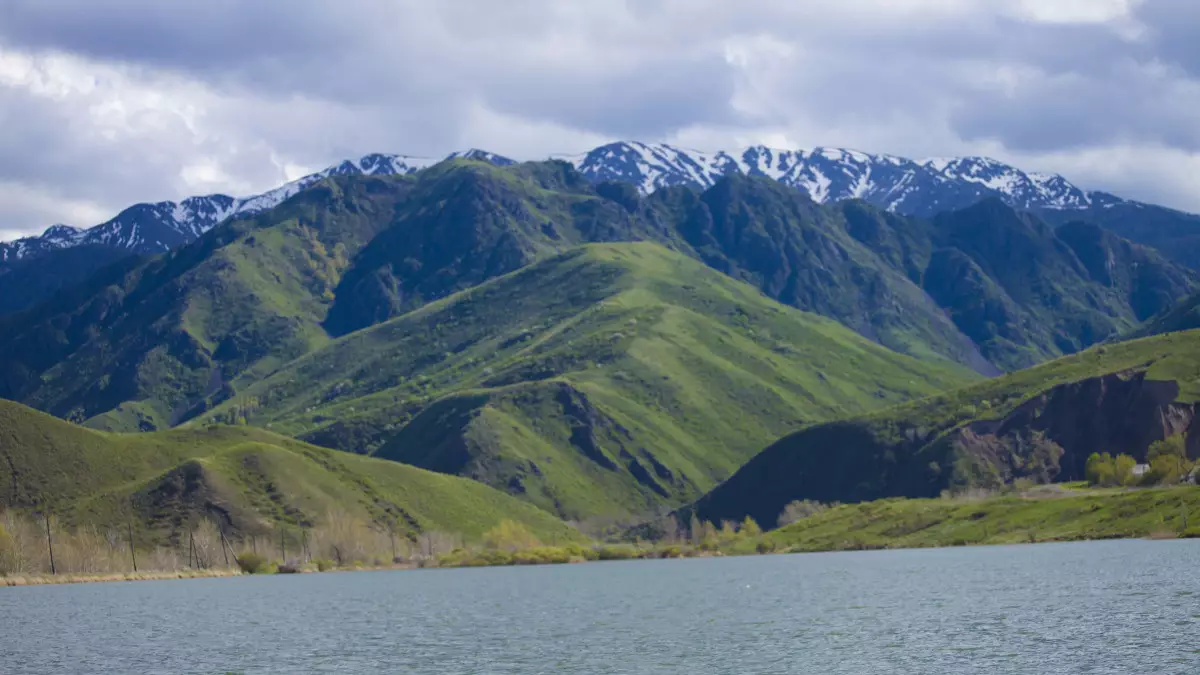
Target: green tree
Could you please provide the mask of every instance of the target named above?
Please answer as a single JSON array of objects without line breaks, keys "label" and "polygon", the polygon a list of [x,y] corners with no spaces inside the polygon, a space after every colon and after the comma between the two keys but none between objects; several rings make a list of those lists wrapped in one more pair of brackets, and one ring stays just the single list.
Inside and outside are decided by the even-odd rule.
[{"label": "green tree", "polygon": [[497,525],[483,534],[484,545],[492,549],[508,551],[517,551],[542,545],[537,537],[522,524],[506,518]]},{"label": "green tree", "polygon": [[1177,434],[1161,440],[1153,442],[1149,447],[1147,453],[1148,460],[1152,460],[1157,457],[1162,456],[1175,456],[1181,458],[1186,459],[1186,443],[1183,434]]},{"label": "green tree", "polygon": [[740,535],[748,537],[755,537],[762,534],[762,530],[755,520],[748,515],[747,515],[743,521],[740,528]]},{"label": "green tree", "polygon": [[1120,454],[1114,460],[1115,483],[1121,485],[1130,485],[1136,482],[1137,478],[1134,476],[1133,471],[1138,462],[1132,457],[1125,454]]},{"label": "green tree", "polygon": [[1088,458],[1085,465],[1085,478],[1090,485],[1097,486],[1103,486],[1112,485],[1116,474],[1114,460],[1110,453],[1092,453]]},{"label": "green tree", "polygon": [[1145,483],[1152,484],[1168,485],[1179,483],[1191,470],[1190,464],[1183,458],[1173,454],[1160,454],[1150,459],[1150,468],[1145,477]]},{"label": "green tree", "polygon": [[1149,484],[1173,484],[1181,482],[1192,470],[1193,464],[1187,457],[1185,437],[1181,434],[1177,434],[1151,444],[1147,453],[1150,470],[1146,475],[1145,482]]}]

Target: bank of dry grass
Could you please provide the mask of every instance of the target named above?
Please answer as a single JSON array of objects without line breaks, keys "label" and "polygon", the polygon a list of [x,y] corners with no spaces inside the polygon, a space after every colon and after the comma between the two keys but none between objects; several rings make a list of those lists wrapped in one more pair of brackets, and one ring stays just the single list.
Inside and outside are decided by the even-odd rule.
[{"label": "bank of dry grass", "polygon": [[238,570],[232,569],[200,569],[196,570],[158,571],[131,573],[93,574],[52,574],[0,576],[0,586],[14,587],[44,585],[102,582],[138,581],[230,577],[243,574]]},{"label": "bank of dry grass", "polygon": [[361,569],[395,569],[429,565],[437,556],[465,547],[463,536],[429,531],[411,537],[390,532],[340,509],[327,512],[319,525],[308,528],[281,528],[260,536],[232,538],[211,520],[200,520],[192,527],[178,530],[165,538],[140,536],[134,529],[105,529],[92,526],[65,527],[50,519],[12,512],[0,513],[0,586],[19,586],[50,583],[215,577],[263,573],[293,573]]}]

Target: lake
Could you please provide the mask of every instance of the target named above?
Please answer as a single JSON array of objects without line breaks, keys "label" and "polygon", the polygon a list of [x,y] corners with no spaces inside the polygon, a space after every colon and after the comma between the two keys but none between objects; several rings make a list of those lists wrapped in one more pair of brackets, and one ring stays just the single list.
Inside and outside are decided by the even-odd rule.
[{"label": "lake", "polygon": [[989,673],[1200,673],[1200,541],[1110,541],[1085,543],[602,563],[548,567],[396,571],[0,588],[0,671],[7,673],[717,673]]}]

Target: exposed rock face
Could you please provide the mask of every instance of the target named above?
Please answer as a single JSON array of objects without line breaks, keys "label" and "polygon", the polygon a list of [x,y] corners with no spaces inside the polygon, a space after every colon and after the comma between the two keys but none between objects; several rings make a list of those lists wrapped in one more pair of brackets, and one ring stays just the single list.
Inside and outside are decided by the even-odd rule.
[{"label": "exposed rock face", "polygon": [[[1189,455],[1200,454],[1196,404],[1177,403],[1179,388],[1176,382],[1147,380],[1142,373],[1112,374],[1057,386],[1029,400],[1001,419],[976,421],[954,430],[946,439],[955,449],[956,462],[955,479],[961,481],[992,483],[988,476],[1007,482],[1020,477],[1061,481],[1083,479],[1086,460],[1092,452],[1124,453],[1144,462],[1150,443],[1181,433],[1188,434]],[[965,471],[975,475],[961,475]]]},{"label": "exposed rock face", "polygon": [[1128,371],[1083,379],[1049,388],[996,418],[926,427],[921,418],[863,418],[837,421],[808,427],[782,439],[762,451],[725,482],[681,512],[685,517],[693,512],[708,521],[739,520],[748,515],[769,526],[788,503],[795,500],[857,502],[892,497],[935,497],[945,489],[976,487],[995,488],[1024,477],[1043,483],[1082,480],[1087,457],[1094,452],[1127,454],[1144,463],[1150,444],[1172,435],[1185,434],[1188,456],[1200,459],[1200,422],[1196,403],[1176,402],[1180,387],[1175,381],[1148,380],[1145,372]]}]

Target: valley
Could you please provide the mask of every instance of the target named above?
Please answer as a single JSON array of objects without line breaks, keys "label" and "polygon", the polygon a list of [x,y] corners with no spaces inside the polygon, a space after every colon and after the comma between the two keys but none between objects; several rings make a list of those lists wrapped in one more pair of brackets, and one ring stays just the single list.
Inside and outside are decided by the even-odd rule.
[{"label": "valley", "polygon": [[[52,512],[63,528],[111,528],[134,523],[144,545],[173,545],[207,521],[238,543],[342,521],[412,544],[437,532],[474,547],[512,524],[541,545],[581,546],[596,537],[696,537],[695,527],[752,521],[772,531],[733,539],[714,550],[737,552],[1006,542],[1038,530],[1045,539],[1147,535],[1148,525],[1122,515],[1060,531],[1044,524],[1072,518],[1080,499],[1120,514],[1163,490],[1189,500],[1188,487],[1101,492],[1053,499],[989,497],[1000,522],[1045,522],[1026,528],[984,522],[985,534],[962,534],[960,495],[1082,480],[1091,453],[1124,454],[1143,464],[1153,443],[1178,437],[1188,466],[1199,456],[1200,344],[1193,315],[1200,278],[1175,248],[1131,225],[1091,216],[1129,203],[997,164],[910,160],[825,150],[786,156],[760,148],[733,155],[690,156],[670,148],[626,143],[566,161],[519,163],[478,151],[429,162],[379,155],[334,167],[258,197],[158,205],[155,218],[178,228],[161,250],[118,237],[138,208],[93,231],[57,230],[7,251],[0,283],[11,303],[0,309],[0,399],[4,397],[0,507],[21,514]],[[775,531],[777,519],[791,503],[842,504]],[[856,188],[824,181],[836,166],[874,177]],[[901,536],[896,520],[929,522]],[[976,180],[985,169],[1006,179]],[[683,531],[661,529],[669,516]]]}]

